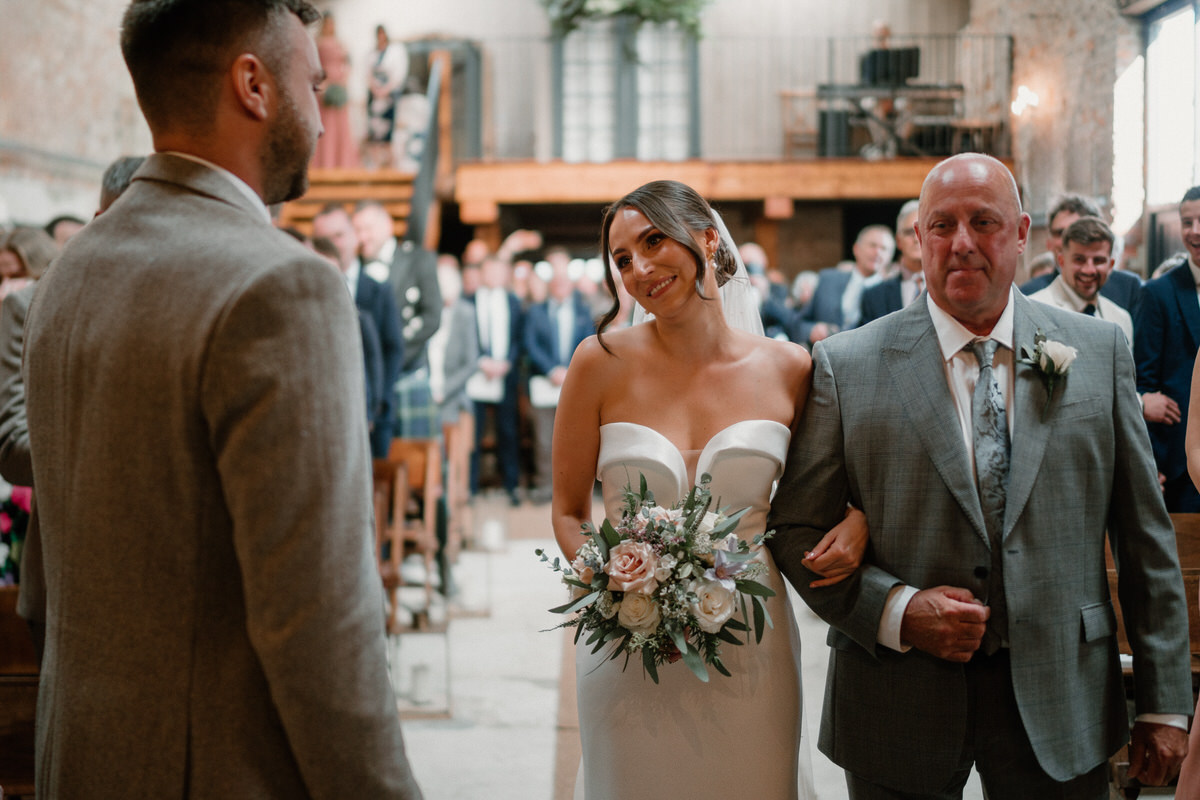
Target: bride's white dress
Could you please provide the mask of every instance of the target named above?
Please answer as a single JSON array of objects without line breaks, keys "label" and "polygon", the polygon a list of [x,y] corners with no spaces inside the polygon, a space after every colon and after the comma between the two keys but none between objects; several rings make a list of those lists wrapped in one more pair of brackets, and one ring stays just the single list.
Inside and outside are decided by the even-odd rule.
[{"label": "bride's white dress", "polygon": [[[579,716],[583,758],[574,796],[588,800],[630,800],[671,797],[714,798],[762,797],[778,800],[813,797],[807,742],[800,742],[803,731],[799,637],[782,576],[763,547],[769,567],[769,584],[777,594],[766,603],[774,624],[759,644],[722,645],[722,659],[733,677],[724,677],[711,668],[709,683],[700,682],[682,661],[659,668],[659,685],[645,675],[638,658],[610,660],[580,643],[576,657]],[[613,520],[620,516],[624,486],[636,486],[642,473],[658,504],[666,506],[681,500],[699,475],[710,473],[714,505],[734,510],[749,507],[736,532],[748,542],[764,528],[773,485],[781,474],[790,438],[789,428],[771,420],[747,420],[733,424],[713,437],[702,451],[682,452],[654,429],[621,421],[602,425],[597,474],[602,482],[606,513]]]}]

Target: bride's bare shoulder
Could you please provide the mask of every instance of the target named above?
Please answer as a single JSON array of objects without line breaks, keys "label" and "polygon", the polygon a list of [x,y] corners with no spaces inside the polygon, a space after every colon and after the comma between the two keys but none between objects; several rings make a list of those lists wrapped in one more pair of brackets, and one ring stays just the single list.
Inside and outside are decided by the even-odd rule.
[{"label": "bride's bare shoulder", "polygon": [[792,375],[803,377],[807,376],[811,370],[811,357],[807,350],[797,344],[787,341],[763,337],[752,337],[757,354],[765,361]]},{"label": "bride's bare shoulder", "polygon": [[631,359],[635,360],[640,353],[644,351],[646,340],[644,326],[634,326],[604,333],[602,337],[597,335],[588,336],[578,347],[572,361],[572,366],[579,364],[581,368],[596,371],[626,367]]}]

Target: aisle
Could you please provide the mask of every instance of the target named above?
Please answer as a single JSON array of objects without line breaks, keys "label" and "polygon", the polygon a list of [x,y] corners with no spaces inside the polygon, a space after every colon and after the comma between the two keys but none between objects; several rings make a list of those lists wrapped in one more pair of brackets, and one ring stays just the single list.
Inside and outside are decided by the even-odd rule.
[{"label": "aisle", "polygon": [[[400,689],[406,709],[430,712],[431,719],[405,718],[403,726],[410,759],[428,800],[570,800],[579,757],[578,724],[575,715],[573,661],[567,631],[545,631],[561,620],[546,610],[562,601],[563,591],[554,574],[533,555],[536,548],[554,549],[547,505],[510,508],[501,496],[477,500],[477,528],[483,549],[464,551],[455,574],[462,590],[458,606],[472,611],[487,610],[486,616],[452,616],[447,635],[408,635],[401,640]],[[793,594],[803,645],[803,678],[809,731],[815,741],[828,654],[825,625]],[[842,771],[817,752],[814,743],[812,756],[815,782],[820,800],[846,800]],[[428,664],[433,673],[430,686],[413,686],[413,662]],[[447,657],[444,647],[450,648],[449,714],[445,712],[445,686],[439,674]],[[966,800],[983,798],[974,775],[966,790]],[[419,707],[411,704],[413,688],[429,703]]]}]

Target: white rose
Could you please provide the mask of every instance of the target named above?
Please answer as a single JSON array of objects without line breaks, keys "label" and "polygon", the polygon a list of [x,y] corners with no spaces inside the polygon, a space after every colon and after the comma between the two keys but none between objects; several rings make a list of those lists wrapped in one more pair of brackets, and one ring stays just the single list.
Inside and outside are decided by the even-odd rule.
[{"label": "white rose", "polygon": [[658,628],[661,617],[658,604],[648,595],[636,592],[626,593],[619,606],[618,620],[622,626],[635,633],[651,634]]},{"label": "white rose", "polygon": [[691,581],[687,590],[697,596],[697,601],[690,606],[690,610],[696,616],[698,626],[705,632],[714,634],[719,632],[735,611],[735,593],[730,591],[718,581],[702,578]]},{"label": "white rose", "polygon": [[697,533],[706,536],[710,536],[714,530],[716,525],[720,519],[717,513],[710,511],[705,513],[704,517],[700,521],[697,528]]},{"label": "white rose", "polygon": [[1075,348],[1056,341],[1045,340],[1042,344],[1042,362],[1041,366],[1044,371],[1060,375],[1066,372],[1079,354]]}]

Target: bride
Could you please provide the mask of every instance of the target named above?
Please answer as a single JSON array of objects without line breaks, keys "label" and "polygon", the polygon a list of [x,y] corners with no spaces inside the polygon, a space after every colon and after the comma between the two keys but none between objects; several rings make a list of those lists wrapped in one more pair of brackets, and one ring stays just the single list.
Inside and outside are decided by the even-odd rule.
[{"label": "bride", "polygon": [[[553,451],[553,524],[557,542],[570,560],[584,540],[580,525],[592,519],[593,481],[601,479],[607,516],[619,518],[623,488],[643,474],[660,505],[679,501],[702,473],[711,474],[713,502],[732,510],[749,507],[736,533],[748,541],[763,530],[772,491],[808,393],[811,376],[811,357],[797,345],[765,338],[744,266],[720,218],[691,187],[672,181],[654,181],[635,190],[608,208],[602,226],[602,250],[615,266],[622,284],[648,314],[647,323],[604,333],[617,311],[615,306],[600,320],[600,333],[581,344],[572,361],[557,410]],[[577,648],[578,704],[583,755],[575,796],[592,800],[674,797],[704,798],[753,797],[790,798],[814,796],[803,731],[798,635],[783,580],[763,547],[775,596],[766,605],[774,624],[759,644],[723,645],[722,659],[732,675],[700,682],[682,662],[660,666],[658,685],[645,676],[636,660],[611,659],[582,645]],[[809,556],[809,567],[827,584],[846,578],[857,566],[868,541],[864,517],[854,510]],[[617,297],[611,272],[608,286]]]}]

